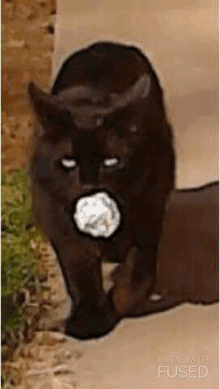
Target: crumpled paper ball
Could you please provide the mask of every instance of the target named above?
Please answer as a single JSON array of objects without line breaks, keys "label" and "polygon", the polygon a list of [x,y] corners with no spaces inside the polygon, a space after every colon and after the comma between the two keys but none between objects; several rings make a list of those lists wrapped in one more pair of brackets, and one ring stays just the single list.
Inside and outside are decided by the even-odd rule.
[{"label": "crumpled paper ball", "polygon": [[103,237],[108,238],[116,231],[119,226],[121,217],[118,207],[116,203],[107,193],[103,192],[99,192],[93,195],[80,198],[76,204],[75,212],[73,216],[77,226],[79,230],[83,232],[91,235],[94,237]]}]

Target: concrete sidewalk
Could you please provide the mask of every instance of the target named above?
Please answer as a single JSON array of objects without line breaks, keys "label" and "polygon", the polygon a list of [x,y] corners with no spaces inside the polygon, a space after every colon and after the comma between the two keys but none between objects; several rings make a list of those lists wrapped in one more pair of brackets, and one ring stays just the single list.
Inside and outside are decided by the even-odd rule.
[{"label": "concrete sidewalk", "polygon": [[[54,76],[63,61],[69,53],[98,40],[111,40],[135,44],[147,53],[157,71],[163,85],[169,114],[174,127],[177,153],[177,188],[201,185],[218,178],[217,122],[218,70],[217,62],[218,46],[217,0],[188,0],[176,2],[170,0],[126,1],[119,0],[103,1],[99,0],[75,2],[71,0],[58,0],[58,6],[55,42],[54,65]],[[122,321],[116,329],[105,338],[88,342],[81,342],[73,339],[69,341],[68,347],[76,347],[82,351],[83,356],[79,361],[77,372],[78,382],[77,389],[135,389],[144,389],[149,387],[155,389],[177,388],[184,389],[216,389],[218,384],[218,305],[206,306],[207,307],[185,304],[180,307],[154,316]],[[182,366],[185,373],[179,372]]]}]

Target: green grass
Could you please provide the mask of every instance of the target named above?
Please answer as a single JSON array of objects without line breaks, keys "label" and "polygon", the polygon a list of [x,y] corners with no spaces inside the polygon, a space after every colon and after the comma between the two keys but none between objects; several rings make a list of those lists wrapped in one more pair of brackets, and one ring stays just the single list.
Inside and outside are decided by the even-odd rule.
[{"label": "green grass", "polygon": [[21,169],[2,176],[2,260],[1,264],[2,274],[2,300],[1,298],[2,306],[2,333],[4,342],[4,333],[7,331],[17,333],[25,320],[24,309],[19,302],[19,296],[23,288],[27,289],[33,287],[35,280],[34,276],[40,273],[37,267],[37,252],[31,248],[31,241],[39,243],[42,241],[42,236],[35,227],[30,230],[26,230],[26,225],[32,216],[31,209],[31,197],[26,176],[25,171]]}]

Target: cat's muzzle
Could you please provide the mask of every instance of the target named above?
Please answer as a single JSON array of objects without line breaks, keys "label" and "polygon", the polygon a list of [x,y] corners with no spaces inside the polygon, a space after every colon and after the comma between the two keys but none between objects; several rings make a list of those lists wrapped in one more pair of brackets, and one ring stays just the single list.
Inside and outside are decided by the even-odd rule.
[{"label": "cat's muzzle", "polygon": [[89,234],[96,238],[101,237],[108,238],[116,231],[120,224],[121,216],[117,204],[114,199],[110,197],[107,193],[103,192],[95,193],[97,194],[82,197],[77,201],[73,217],[79,230],[84,233]]}]

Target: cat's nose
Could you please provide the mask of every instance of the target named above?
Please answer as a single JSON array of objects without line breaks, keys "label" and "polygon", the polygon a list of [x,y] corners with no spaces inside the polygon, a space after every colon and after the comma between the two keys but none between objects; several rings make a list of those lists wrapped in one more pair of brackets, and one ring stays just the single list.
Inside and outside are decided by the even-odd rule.
[{"label": "cat's nose", "polygon": [[81,187],[83,187],[83,191],[86,192],[96,189],[98,189],[98,186],[93,184],[91,184],[87,183],[89,184],[85,184]]},{"label": "cat's nose", "polygon": [[79,171],[79,179],[82,187],[85,187],[85,189],[89,188],[92,189],[96,188],[99,180],[99,170],[95,156],[92,160],[91,158],[84,162]]}]

